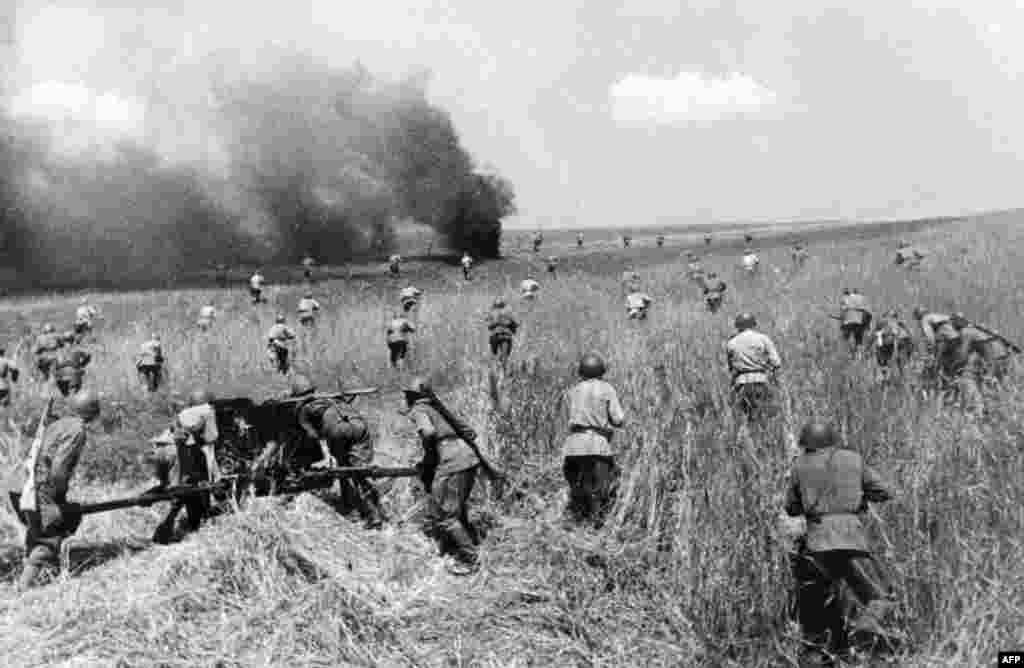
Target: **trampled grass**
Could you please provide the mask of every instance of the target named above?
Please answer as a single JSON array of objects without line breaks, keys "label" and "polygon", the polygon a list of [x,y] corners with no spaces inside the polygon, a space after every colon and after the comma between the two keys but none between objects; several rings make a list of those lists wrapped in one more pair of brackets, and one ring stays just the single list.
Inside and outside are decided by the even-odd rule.
[{"label": "trampled grass", "polygon": [[[913,237],[931,252],[923,272],[908,273],[892,266],[893,239],[846,234],[816,238],[804,270],[791,272],[787,247],[761,247],[766,271],[754,281],[738,276],[736,250],[716,247],[706,262],[731,284],[725,309],[715,317],[705,313],[676,248],[566,254],[555,282],[527,255],[481,266],[477,279],[466,285],[455,268],[413,266],[409,278],[335,281],[314,288],[325,310],[315,331],[301,334],[297,365],[324,386],[374,384],[386,391],[364,404],[379,429],[382,458],[409,463],[417,452],[394,392],[399,376],[387,370],[383,328],[407,279],[425,290],[409,372],[432,372],[446,398],[483,433],[482,446],[513,475],[513,487],[500,503],[478,493],[475,512],[490,525],[479,576],[451,578],[415,525],[420,499],[416,486],[399,481],[385,499],[394,524],[380,534],[364,532],[310,496],[288,504],[264,501],[215,522],[179,546],[138,548],[155,523],[159,507],[87,518],[75,541],[94,563],[50,587],[21,595],[0,589],[0,653],[6,665],[332,666],[337,665],[442,666],[795,665],[797,631],[786,618],[790,537],[778,514],[788,466],[787,437],[810,415],[834,419],[847,443],[894,480],[900,495],[869,521],[874,544],[897,580],[900,622],[908,637],[899,665],[988,666],[999,650],[1024,645],[1024,428],[1024,396],[1016,380],[999,392],[988,390],[983,418],[943,408],[912,383],[881,386],[870,359],[851,360],[827,315],[843,287],[859,286],[879,312],[888,306],[957,309],[1013,338],[1024,332],[1021,316],[1021,218],[1002,214],[917,231]],[[114,402],[80,466],[77,498],[111,497],[143,484],[138,456],[169,415],[169,401],[202,381],[219,394],[269,395],[287,388],[265,360],[263,338],[278,308],[292,316],[301,287],[273,289],[273,304],[254,311],[242,289],[94,295],[103,312],[88,381]],[[565,432],[558,398],[573,380],[573,363],[590,348],[605,354],[630,420],[615,442],[623,475],[612,519],[602,532],[566,532],[558,525],[563,497],[559,443]],[[751,448],[730,412],[722,346],[740,309],[754,312],[783,355],[784,414]],[[500,413],[488,399],[487,352],[482,317],[496,294],[512,297],[517,282],[531,273],[544,285],[539,301],[515,306],[524,324]],[[169,389],[150,399],[139,393],[133,367],[135,351],[152,328],[162,333],[169,362]],[[619,274],[628,263],[637,266],[654,301],[651,319],[641,324],[625,320]],[[8,307],[8,329],[69,319],[75,302],[55,297]],[[43,387],[18,387],[12,418],[21,425],[40,407]],[[216,330],[201,337],[192,325],[199,307],[208,298],[222,311]],[[0,566],[15,570],[18,550],[11,548]]]}]

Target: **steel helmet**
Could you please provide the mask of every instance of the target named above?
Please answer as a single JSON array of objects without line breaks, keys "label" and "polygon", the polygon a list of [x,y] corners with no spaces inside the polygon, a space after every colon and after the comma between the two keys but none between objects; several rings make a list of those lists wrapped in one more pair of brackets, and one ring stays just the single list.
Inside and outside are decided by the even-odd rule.
[{"label": "steel helmet", "polygon": [[208,390],[204,388],[196,388],[190,395],[189,399],[192,406],[210,403],[214,400],[213,394]]},{"label": "steel helmet", "polygon": [[53,325],[49,323],[48,323],[44,325],[42,329],[43,333],[52,333],[56,330],[55,329]]},{"label": "steel helmet", "polygon": [[278,313],[274,321],[278,324],[283,324],[286,322],[286,318],[284,314],[283,314]]},{"label": "steel helmet", "polygon": [[836,431],[832,425],[824,422],[816,421],[811,421],[804,425],[800,433],[798,444],[806,450],[816,450],[832,446],[837,444],[839,439]]},{"label": "steel helmet", "polygon": [[735,319],[735,327],[739,330],[744,330],[756,327],[757,324],[756,319],[752,314],[744,312],[738,315]]},{"label": "steel helmet", "polygon": [[603,359],[598,355],[594,353],[587,353],[580,359],[579,366],[579,375],[585,379],[591,379],[603,377],[606,372],[606,365]]},{"label": "steel helmet", "polygon": [[82,390],[74,394],[70,401],[73,412],[86,422],[90,422],[96,418],[100,412],[100,403],[99,398],[94,392],[86,390]]},{"label": "steel helmet", "polygon": [[313,297],[313,293],[310,291],[305,294],[305,298],[308,299],[312,299]]},{"label": "steel helmet", "polygon": [[504,299],[500,297],[494,300],[493,304],[493,308],[499,309],[506,307],[506,303]]},{"label": "steel helmet", "polygon": [[417,376],[412,378],[403,388],[403,392],[408,396],[419,397],[429,396],[432,392],[432,388],[428,379],[421,376]]},{"label": "steel helmet", "polygon": [[292,379],[291,390],[291,396],[298,397],[314,393],[316,390],[315,384],[305,375],[297,375]]}]

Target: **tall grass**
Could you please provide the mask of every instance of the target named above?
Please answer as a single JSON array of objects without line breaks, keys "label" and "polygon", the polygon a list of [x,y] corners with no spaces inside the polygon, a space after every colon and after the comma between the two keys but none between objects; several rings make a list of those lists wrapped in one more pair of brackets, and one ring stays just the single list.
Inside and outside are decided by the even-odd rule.
[{"label": "tall grass", "polygon": [[[763,250],[762,261],[782,269],[750,281],[737,275],[735,254],[717,251],[707,262],[731,283],[725,310],[707,316],[682,260],[640,267],[655,302],[651,319],[642,324],[625,320],[618,278],[624,263],[586,256],[572,258],[557,281],[546,281],[539,301],[517,308],[523,325],[500,413],[487,400],[486,338],[481,319],[493,297],[538,270],[522,260],[484,266],[478,279],[465,285],[453,270],[426,283],[409,372],[432,372],[448,400],[486,435],[482,446],[514,475],[511,491],[498,503],[479,493],[475,513],[494,526],[484,546],[482,574],[468,580],[449,579],[412,524],[420,498],[414,486],[398,483],[386,499],[399,528],[373,537],[308,505],[265,504],[212,526],[182,545],[129,556],[26,596],[7,595],[0,618],[0,649],[14,665],[56,663],[77,653],[100,662],[124,658],[132,665],[339,665],[791,665],[800,644],[786,614],[791,525],[779,521],[792,432],[810,416],[835,420],[845,440],[894,481],[900,494],[868,522],[872,539],[897,581],[900,623],[908,634],[904,665],[986,666],[999,650],[1024,643],[1024,568],[1021,564],[1024,509],[1024,396],[1016,384],[986,395],[986,416],[966,415],[925,398],[912,381],[883,387],[868,359],[851,359],[826,315],[843,287],[858,286],[879,312],[889,306],[957,309],[1012,336],[1024,331],[1019,314],[1020,221],[998,215],[920,232],[916,240],[932,251],[925,271],[910,274],[891,265],[891,243],[838,237],[811,245],[812,258],[800,273],[790,273],[787,248]],[[270,372],[262,338],[277,308],[292,312],[300,290],[284,288],[273,295],[275,306],[254,311],[243,294],[197,291],[99,297],[108,319],[101,326],[90,382],[120,403],[120,422],[98,436],[82,461],[81,495],[106,496],[141,476],[134,463],[144,437],[163,423],[168,399],[200,380],[219,393],[267,395],[285,389],[287,380]],[[561,530],[561,395],[573,380],[573,362],[587,349],[604,354],[630,420],[615,440],[622,474],[610,523],[601,532]],[[361,382],[394,388],[400,377],[387,370],[382,330],[405,280],[321,285],[316,291],[326,311],[314,332],[303,332],[296,364],[324,385]],[[731,333],[732,314],[749,309],[781,347],[785,409],[777,421],[749,439],[731,415],[722,344]],[[135,350],[153,327],[163,333],[170,364],[170,388],[158,398],[139,397],[132,361]],[[387,457],[409,461],[417,453],[393,392],[366,404],[385,434]],[[155,509],[86,520],[81,540],[103,541],[151,528]],[[210,297],[223,311],[217,329],[201,338],[191,325],[200,304]],[[24,417],[38,403],[41,387],[18,391]],[[34,319],[71,306],[58,301],[33,310]],[[27,649],[44,640],[51,652]]]}]

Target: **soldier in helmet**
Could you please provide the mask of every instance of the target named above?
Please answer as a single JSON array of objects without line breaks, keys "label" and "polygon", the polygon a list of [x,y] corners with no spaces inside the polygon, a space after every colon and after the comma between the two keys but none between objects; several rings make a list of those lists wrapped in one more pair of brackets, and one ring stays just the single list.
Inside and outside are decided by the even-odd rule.
[{"label": "soldier in helmet", "polygon": [[408,351],[409,339],[410,335],[415,333],[416,329],[409,320],[402,315],[396,313],[385,328],[386,340],[389,352],[389,362],[392,368],[397,368],[404,365]]},{"label": "soldier in helmet", "polygon": [[1011,353],[1005,341],[971,323],[962,313],[954,313],[949,321],[959,336],[950,353],[952,378],[955,395],[964,407],[979,412],[985,409],[980,387],[982,382],[988,377],[994,378],[997,382],[1001,382],[1007,371]]},{"label": "soldier in helmet", "polygon": [[58,356],[58,352],[64,344],[63,340],[56,332],[52,324],[45,324],[40,335],[36,338],[34,349],[37,370],[43,380],[49,380]]},{"label": "soldier in helmet", "polygon": [[910,360],[914,349],[914,343],[910,331],[901,319],[899,311],[895,309],[889,309],[881,318],[874,331],[874,344],[877,364],[884,369],[889,368],[891,363],[895,360],[897,371],[901,373]]},{"label": "soldier in helmet", "polygon": [[418,304],[423,294],[422,290],[414,286],[409,285],[401,290],[399,296],[403,311],[406,313],[410,313]]},{"label": "soldier in helmet", "polygon": [[15,361],[6,356],[6,349],[0,345],[0,407],[6,407],[10,405],[11,399],[11,383],[17,382],[20,375],[20,371]]},{"label": "soldier in helmet", "polygon": [[933,356],[931,371],[943,382],[951,382],[958,374],[957,354],[959,349],[960,332],[953,326],[951,317],[947,314],[929,311],[919,305],[913,312],[914,317],[918,322],[928,350]]},{"label": "soldier in helmet", "polygon": [[725,347],[729,369],[732,376],[732,386],[734,402],[739,410],[747,419],[755,421],[774,413],[775,401],[773,386],[776,380],[776,375],[781,366],[781,361],[775,345],[769,337],[755,330],[756,320],[752,314],[743,313],[735,318],[735,326],[738,333],[726,342]]},{"label": "soldier in helmet", "polygon": [[298,303],[297,310],[299,321],[302,326],[311,327],[315,324],[317,314],[322,309],[319,303],[313,296],[312,292],[306,292],[304,296]]},{"label": "soldier in helmet", "polygon": [[626,298],[626,307],[628,320],[646,320],[649,308],[652,302],[652,298],[646,293],[639,291],[629,293]]},{"label": "soldier in helmet", "polygon": [[566,402],[568,409],[569,434],[563,444],[563,474],[569,486],[569,498],[566,514],[567,520],[574,522],[589,522],[600,528],[611,501],[613,478],[615,470],[611,441],[613,430],[623,426],[625,417],[615,389],[602,378],[607,370],[603,358],[589,352],[580,359],[578,370],[581,380],[567,391]]},{"label": "soldier in helmet", "polygon": [[850,346],[851,350],[857,350],[863,343],[865,334],[870,326],[872,316],[866,298],[855,288],[851,289],[844,289],[839,301],[839,316],[841,335],[843,339]]},{"label": "soldier in helmet", "polygon": [[53,367],[53,372],[56,386],[61,394],[66,397],[79,391],[84,383],[85,370],[92,358],[91,354],[82,347],[72,344],[66,344],[59,352]]},{"label": "soldier in helmet", "polygon": [[[190,394],[187,407],[179,412],[173,421],[168,434],[174,445],[173,459],[158,459],[154,461],[154,473],[158,483],[156,489],[168,486],[171,467],[177,464],[177,485],[189,485],[220,480],[220,472],[215,455],[219,437],[216,416],[212,403],[214,399],[212,393],[204,389],[197,389]],[[186,511],[187,531],[196,531],[210,512],[211,504],[208,493],[174,500],[166,516],[154,532],[153,542],[167,544],[174,535],[176,519],[183,507]]]},{"label": "soldier in helmet", "polygon": [[99,314],[98,309],[90,304],[88,296],[82,296],[79,307],[76,310],[75,319],[73,329],[76,344],[82,342],[85,338],[93,329],[93,321]]},{"label": "soldier in helmet", "polygon": [[162,350],[162,343],[158,334],[153,333],[149,339],[141,345],[139,356],[136,361],[136,367],[141,381],[149,392],[156,392],[159,387],[163,374],[164,357]]},{"label": "soldier in helmet", "polygon": [[286,374],[290,367],[290,343],[296,339],[294,331],[286,325],[286,317],[282,314],[278,314],[275,319],[275,323],[267,333],[268,349],[268,356],[279,373]]},{"label": "soldier in helmet", "polygon": [[263,290],[265,282],[263,274],[258,269],[250,278],[250,286],[249,290],[253,305],[257,305],[263,303],[266,301],[263,297]]},{"label": "soldier in helmet", "polygon": [[[321,446],[322,459],[311,466],[315,468],[332,467],[353,467],[368,466],[372,464],[374,453],[370,429],[365,418],[348,405],[327,397],[315,397],[316,387],[310,379],[302,375],[294,377],[291,393],[294,398],[309,398],[300,403],[297,412],[299,425],[306,435]],[[369,480],[360,478],[341,480],[344,496],[357,507],[368,528],[378,528],[383,524],[384,518],[377,489]]]},{"label": "soldier in helmet", "polygon": [[893,606],[890,588],[871,553],[861,518],[869,504],[890,500],[892,491],[856,451],[843,448],[833,427],[823,422],[809,422],[801,431],[799,442],[804,451],[795,461],[785,507],[787,514],[806,518],[806,534],[800,542],[792,564],[798,590],[799,619],[806,642],[800,666],[833,665],[832,656],[846,654],[852,641],[889,639],[881,626],[887,613]]},{"label": "soldier in helmet", "polygon": [[468,252],[464,252],[460,262],[465,280],[467,281],[471,280],[471,272],[473,265],[473,260]]},{"label": "soldier in helmet", "polygon": [[427,533],[436,540],[442,555],[449,554],[457,561],[451,572],[461,575],[470,574],[477,569],[477,545],[480,539],[469,521],[468,504],[480,463],[472,447],[457,434],[474,434],[472,428],[454,416],[456,423],[449,422],[435,406],[433,391],[425,378],[414,378],[404,389],[405,400],[409,409],[408,415],[416,428],[424,454],[420,464],[422,481],[429,494],[426,528]]},{"label": "soldier in helmet", "polygon": [[402,257],[396,253],[389,256],[388,264],[391,276],[398,278],[401,272],[401,267]]},{"label": "soldier in helmet", "polygon": [[88,440],[89,427],[100,414],[100,401],[93,392],[79,392],[70,399],[72,414],[58,419],[47,427],[43,434],[40,448],[34,461],[27,463],[33,466],[33,477],[27,478],[19,494],[12,491],[11,495],[20,518],[27,527],[24,566],[18,582],[19,589],[25,589],[34,585],[41,572],[59,567],[58,561],[63,541],[77,530],[81,519],[67,504],[69,485]]},{"label": "soldier in helmet", "polygon": [[724,281],[719,278],[716,272],[709,272],[706,277],[703,283],[703,293],[706,306],[709,312],[716,313],[722,305],[727,287]]},{"label": "soldier in helmet", "polygon": [[304,280],[308,283],[312,283],[313,279],[313,273],[316,263],[313,257],[308,253],[303,259],[301,263],[303,268],[303,272]]},{"label": "soldier in helmet", "polygon": [[489,335],[489,342],[492,354],[503,368],[506,365],[511,353],[513,342],[520,325],[508,309],[505,300],[499,297],[495,299],[491,312],[487,315],[486,322]]},{"label": "soldier in helmet", "polygon": [[216,310],[212,303],[208,303],[202,307],[201,306],[197,323],[201,331],[207,331],[212,327],[216,317]]}]

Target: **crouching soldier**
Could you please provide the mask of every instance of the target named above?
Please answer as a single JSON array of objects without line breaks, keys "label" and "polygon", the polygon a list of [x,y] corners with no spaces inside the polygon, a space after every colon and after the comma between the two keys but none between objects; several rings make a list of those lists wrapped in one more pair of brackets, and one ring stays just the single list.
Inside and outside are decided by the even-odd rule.
[{"label": "crouching soldier", "polygon": [[88,428],[100,414],[100,403],[98,397],[89,391],[75,394],[71,401],[72,414],[53,422],[44,430],[40,447],[34,461],[27,462],[33,469],[20,493],[11,494],[20,518],[27,527],[24,565],[17,587],[23,590],[34,585],[42,571],[58,568],[63,541],[77,530],[82,518],[66,505],[69,485],[88,440]]},{"label": "crouching soldier", "polygon": [[476,479],[479,462],[473,448],[457,434],[475,434],[469,426],[456,418],[455,425],[444,418],[434,404],[433,392],[425,378],[414,378],[404,390],[409,416],[416,428],[424,454],[420,465],[422,482],[429,493],[426,526],[427,533],[436,540],[442,555],[451,555],[456,563],[450,570],[453,574],[468,575],[477,569],[479,537],[469,521],[468,503]]},{"label": "crouching soldier", "polygon": [[6,407],[10,405],[11,399],[11,384],[18,381],[20,373],[15,361],[7,357],[5,348],[0,347],[0,407]]},{"label": "crouching soldier", "polygon": [[[294,398],[309,397],[298,408],[298,423],[305,434],[320,445],[322,459],[312,464],[312,468],[353,467],[371,466],[373,460],[373,446],[370,429],[365,418],[350,407],[333,399],[313,396],[317,388],[306,376],[295,376],[291,392]],[[380,504],[379,493],[372,482],[364,478],[340,480],[346,502],[355,506],[368,528],[379,528],[384,523],[384,514]]]},{"label": "crouching soldier", "polygon": [[148,392],[156,392],[161,382],[164,362],[160,337],[154,333],[149,340],[142,344],[136,365],[140,380]]},{"label": "crouching soldier", "polygon": [[799,442],[804,451],[795,462],[784,510],[791,516],[803,516],[806,520],[806,533],[794,558],[793,569],[798,589],[798,614],[806,645],[800,666],[836,666],[835,657],[849,652],[852,643],[889,643],[893,637],[882,628],[886,614],[894,606],[889,585],[870,551],[861,518],[870,503],[890,500],[892,493],[875,471],[865,465],[859,453],[841,447],[837,434],[830,425],[812,421],[801,430]]},{"label": "crouching soldier", "polygon": [[565,520],[576,523],[589,522],[599,529],[611,502],[615,466],[610,443],[614,429],[624,424],[624,413],[614,388],[602,378],[607,370],[604,361],[596,354],[586,354],[579,362],[578,374],[582,379],[567,392],[569,434],[563,445],[563,474],[569,486],[569,496]]}]

